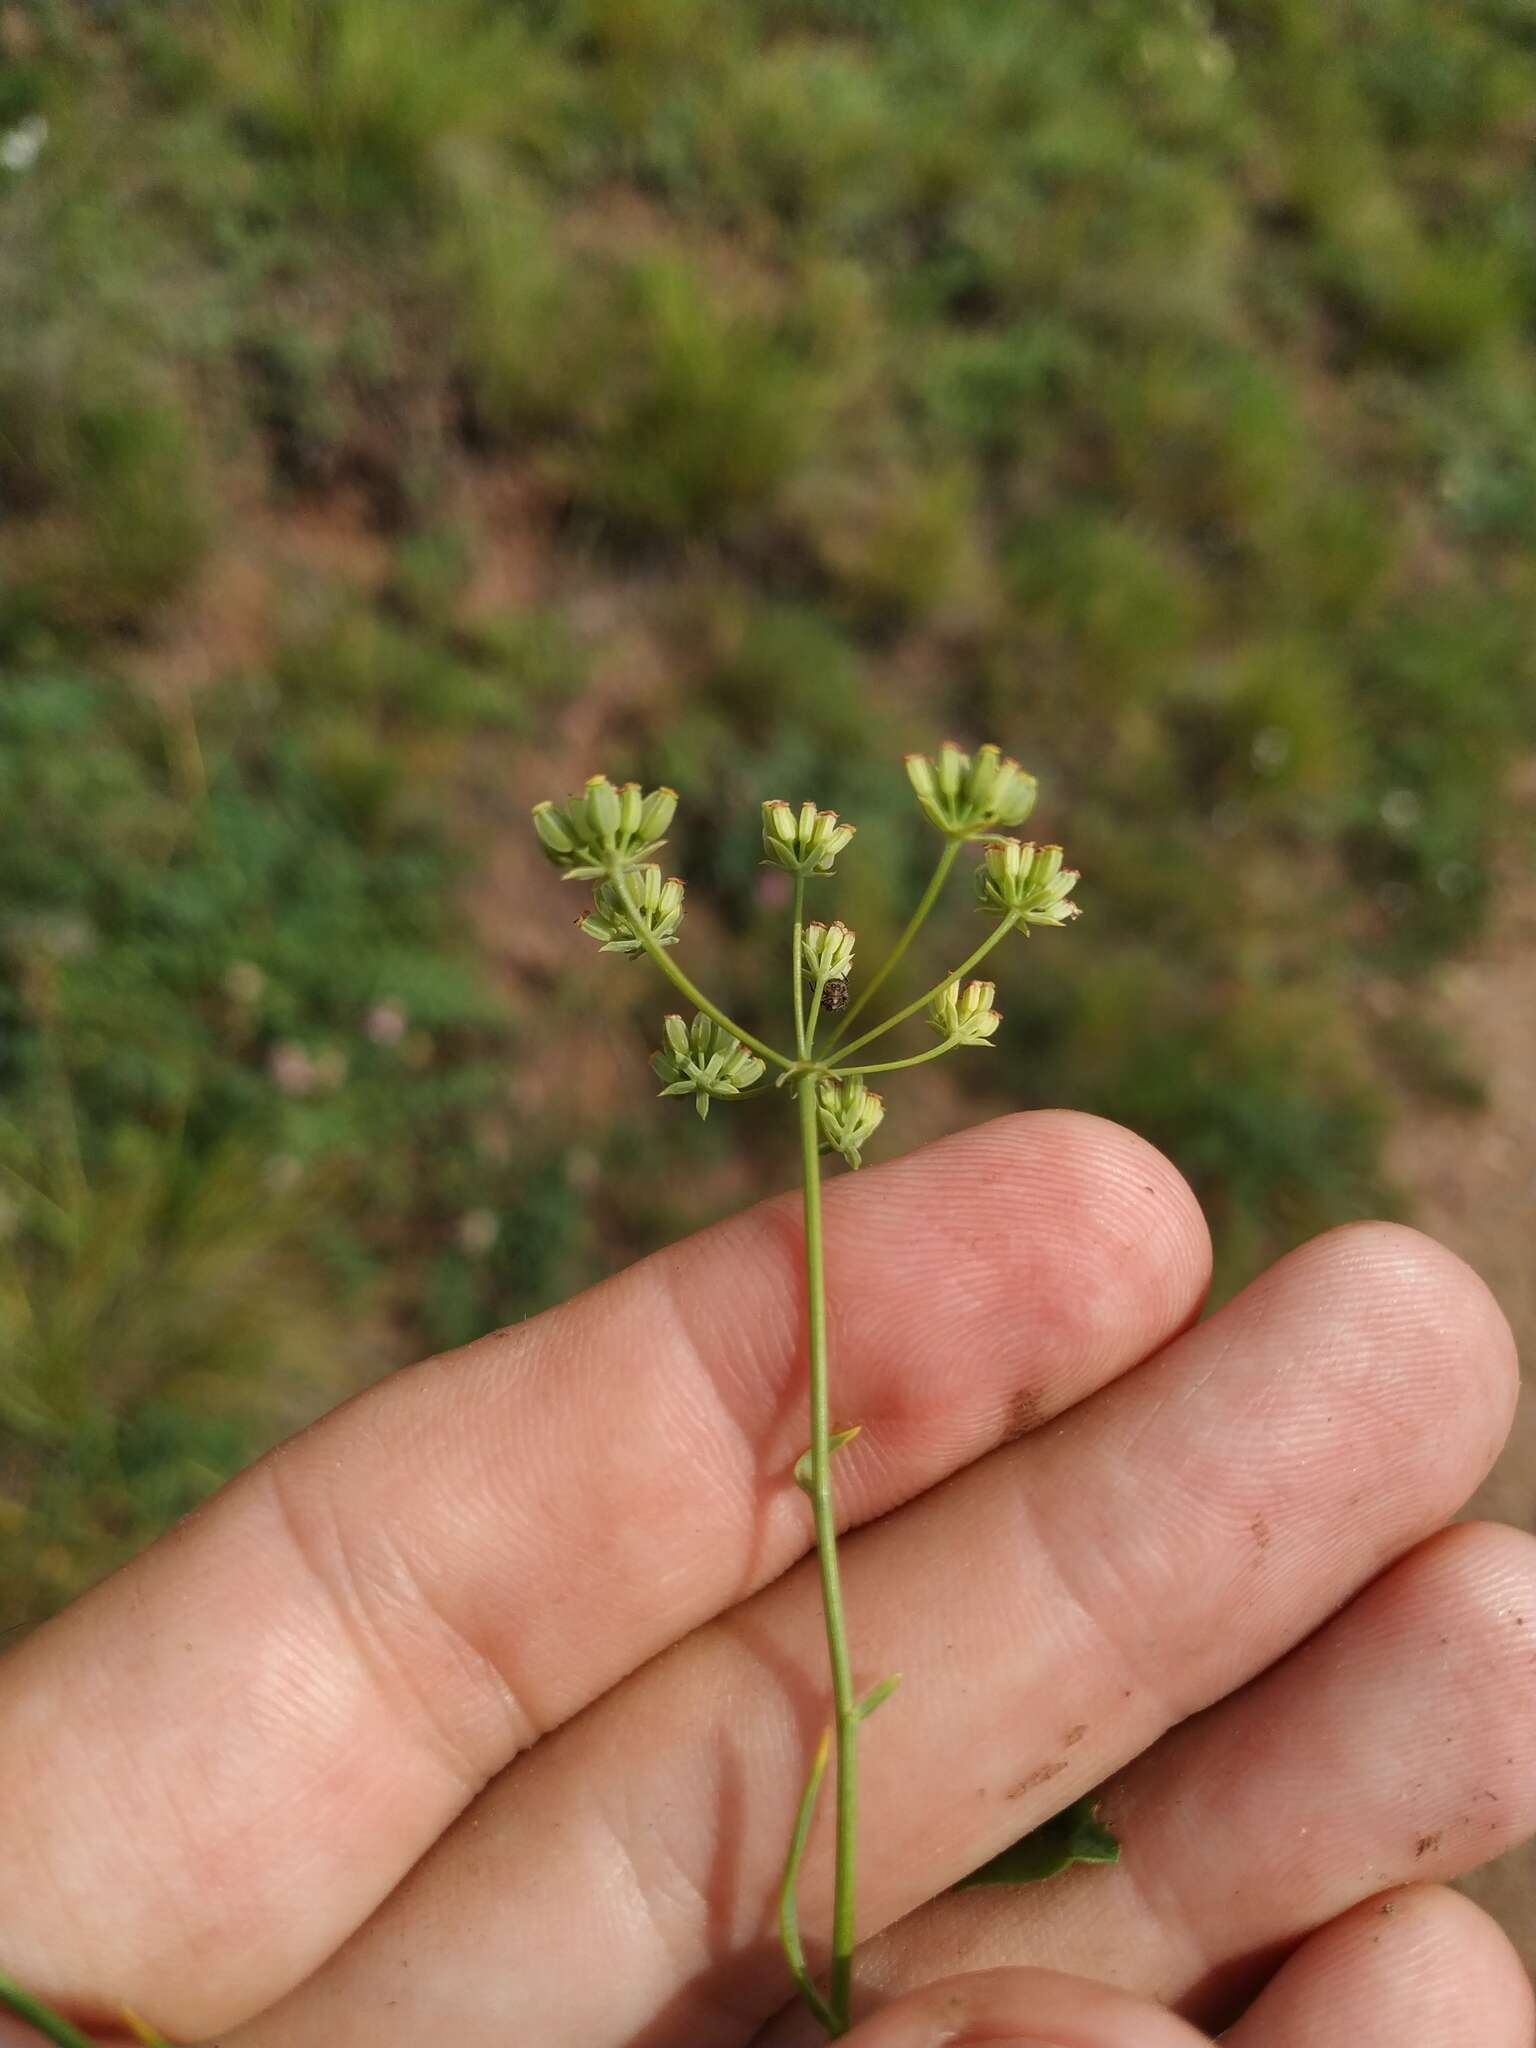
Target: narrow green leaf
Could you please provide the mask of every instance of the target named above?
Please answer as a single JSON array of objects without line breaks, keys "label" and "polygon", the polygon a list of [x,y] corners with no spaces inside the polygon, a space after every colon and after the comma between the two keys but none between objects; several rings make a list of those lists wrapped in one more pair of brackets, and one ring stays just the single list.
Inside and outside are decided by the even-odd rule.
[{"label": "narrow green leaf", "polygon": [[854,1714],[856,1721],[861,1723],[872,1715],[898,1688],[902,1681],[902,1673],[896,1673],[881,1681],[855,1705]]},{"label": "narrow green leaf", "polygon": [[1011,1884],[1043,1881],[1077,1864],[1113,1864],[1120,1859],[1120,1844],[1110,1830],[1094,1818],[1095,1796],[1090,1794],[1047,1821],[960,1882],[956,1889],[989,1884]]},{"label": "narrow green leaf", "polygon": [[[796,1462],[793,1475],[796,1484],[809,1495],[812,1490],[812,1451],[808,1448]],[[829,1452],[835,1453],[844,1447],[860,1434],[862,1424],[853,1426],[830,1433],[828,1441]]]},{"label": "narrow green leaf", "polygon": [[56,2044],[56,2048],[92,2048],[92,2044],[84,2034],[61,2016],[27,1993],[9,1979],[0,1974],[0,2010],[9,2011],[29,2024],[43,2040]]},{"label": "narrow green leaf", "polygon": [[843,2031],[816,1986],[805,1959],[799,1924],[797,1891],[798,1879],[831,1749],[832,1729],[824,1730],[813,1757],[801,1799],[783,1873],[779,1904],[779,1926],[782,1945],[792,1974],[809,2009],[832,2036]]}]

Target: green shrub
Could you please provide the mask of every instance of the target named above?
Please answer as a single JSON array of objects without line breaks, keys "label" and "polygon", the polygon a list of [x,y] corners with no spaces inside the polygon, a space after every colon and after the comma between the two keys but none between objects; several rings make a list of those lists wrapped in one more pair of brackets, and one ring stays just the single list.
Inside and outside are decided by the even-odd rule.
[{"label": "green shrub", "polygon": [[428,33],[420,10],[408,0],[236,0],[220,11],[214,39],[215,60],[226,90],[249,123],[256,142],[292,167],[302,200],[324,212],[385,222],[402,211],[416,215],[446,178],[454,149],[495,136],[503,120],[502,101],[523,57],[524,39],[514,13],[474,0],[438,0]]},{"label": "green shrub", "polygon": [[[385,1354],[465,1336],[512,1274],[521,1297],[551,1291],[575,1224],[554,1180],[538,1203],[497,1134],[510,1027],[469,953],[452,894],[458,865],[418,786],[402,775],[399,728],[371,738],[366,724],[273,692],[226,691],[198,704],[200,783],[180,783],[158,718],[120,687],[69,674],[14,675],[0,698],[0,803],[29,822],[0,883],[0,1178],[5,1199],[0,1317],[0,1401],[10,1445],[0,1459],[0,1493],[44,1554],[37,1597],[51,1599],[132,1546],[160,1514],[207,1489],[279,1427],[337,1390],[320,1360],[357,1372],[387,1310],[398,1320]],[[537,1216],[489,1265],[468,1215]]]}]

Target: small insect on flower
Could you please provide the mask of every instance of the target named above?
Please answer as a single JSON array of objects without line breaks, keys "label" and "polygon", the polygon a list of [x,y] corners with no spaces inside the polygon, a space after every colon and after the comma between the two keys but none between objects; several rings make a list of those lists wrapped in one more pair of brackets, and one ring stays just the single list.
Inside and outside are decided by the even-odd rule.
[{"label": "small insect on flower", "polygon": [[828,983],[848,981],[853,969],[856,939],[854,932],[839,920],[829,924],[813,920],[803,931],[801,947],[803,973],[811,979]]},{"label": "small insect on flower", "polygon": [[850,998],[849,982],[845,979],[834,979],[827,982],[822,991],[821,1005],[823,1012],[835,1014],[844,1010],[848,1005]]}]

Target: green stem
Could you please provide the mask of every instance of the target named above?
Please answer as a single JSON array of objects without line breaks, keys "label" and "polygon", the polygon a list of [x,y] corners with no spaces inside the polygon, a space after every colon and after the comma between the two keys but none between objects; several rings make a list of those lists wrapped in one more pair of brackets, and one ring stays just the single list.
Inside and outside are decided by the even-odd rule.
[{"label": "green stem", "polygon": [[647,954],[686,999],[770,1063],[786,1070],[792,1069],[796,1063],[747,1031],[704,995],[671,958],[645,926],[631,893],[625,871],[614,868],[609,877],[636,935]]},{"label": "green stem", "polygon": [[856,1763],[858,1718],[847,1639],[836,1540],[836,1524],[830,1470],[831,1455],[827,1333],[816,1076],[807,1073],[796,1084],[802,1152],[806,1276],[808,1307],[812,1501],[833,1697],[837,1779],[832,1961],[828,2003],[839,2035],[848,2029],[855,1928],[855,1850],[857,1799]]},{"label": "green stem", "polygon": [[804,1057],[808,1060],[814,1048],[817,1029],[821,1014],[823,996],[829,978],[826,971],[819,972],[814,987],[811,1011],[808,1024]]},{"label": "green stem", "polygon": [[803,1061],[807,1055],[804,977],[801,953],[804,918],[805,876],[797,871],[794,882],[792,952],[792,979],[797,1056]]},{"label": "green stem", "polygon": [[831,1070],[839,1074],[864,1075],[901,1070],[921,1064],[941,1056],[955,1048],[959,1041],[954,1038],[947,1038],[940,1043],[922,1052],[897,1060],[848,1067],[840,1064]]},{"label": "green stem", "polygon": [[949,971],[935,984],[912,1002],[842,1049],[845,1057],[888,1032],[925,1007],[952,982],[959,980],[969,973],[1019,922],[1019,913],[1015,911],[1007,914],[983,943],[958,967]]},{"label": "green stem", "polygon": [[92,2043],[81,2031],[25,1992],[11,1980],[0,1974],[0,2009],[7,2010],[27,2022],[45,2040],[58,2044],[58,2048],[92,2048]]},{"label": "green stem", "polygon": [[841,1018],[829,1044],[828,1051],[833,1051],[860,1013],[901,962],[937,900],[959,853],[962,842],[956,839],[947,839],[933,874],[909,921],[884,962]]},{"label": "green stem", "polygon": [[807,2006],[829,2035],[836,2037],[840,2030],[837,2018],[822,1997],[806,1963],[799,1928],[797,1891],[799,1874],[829,1756],[831,1729],[824,1732],[815,1752],[800,1803],[783,1874],[779,1905],[779,1923],[781,1940],[794,1977]]}]

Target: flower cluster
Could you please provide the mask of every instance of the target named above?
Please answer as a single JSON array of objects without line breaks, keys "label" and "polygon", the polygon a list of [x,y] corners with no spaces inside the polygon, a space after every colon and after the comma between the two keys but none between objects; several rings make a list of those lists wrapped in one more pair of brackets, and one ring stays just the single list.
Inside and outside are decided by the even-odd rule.
[{"label": "flower cluster", "polygon": [[957,980],[950,982],[928,1006],[927,1020],[935,1032],[949,1045],[985,1048],[1001,1026],[1001,1013],[993,1006],[996,992],[994,982],[977,980],[968,982],[962,987]]},{"label": "flower cluster", "polygon": [[818,1086],[818,1123],[823,1146],[838,1153],[852,1168],[860,1167],[862,1150],[884,1117],[883,1097],[869,1088],[858,1075],[824,1075]]},{"label": "flower cluster", "polygon": [[647,950],[642,932],[660,946],[675,945],[683,911],[684,883],[676,877],[663,880],[661,868],[650,863],[636,871],[629,881],[630,910],[615,882],[605,879],[594,890],[594,910],[578,921],[578,928],[601,943],[602,950],[636,957]]},{"label": "flower cluster", "polygon": [[852,973],[856,934],[840,921],[826,923],[815,921],[807,924],[802,934],[802,960],[805,974],[814,981],[846,981]]},{"label": "flower cluster", "polygon": [[993,744],[982,745],[972,757],[952,742],[945,742],[936,760],[916,753],[906,756],[906,771],[924,814],[941,832],[956,840],[972,839],[1022,823],[1033,809],[1037,792],[1036,780]]},{"label": "flower cluster", "polygon": [[[708,1001],[662,953],[677,944],[684,907],[684,885],[651,860],[675,816],[677,797],[668,787],[645,792],[635,781],[619,785],[599,773],[562,804],[546,801],[534,806],[533,821],[546,857],[567,876],[595,882],[592,908],[577,923],[604,951],[630,957],[648,952],[694,1005]],[[1062,849],[1000,835],[1027,817],[1035,804],[1036,780],[992,743],[968,752],[948,741],[933,756],[909,755],[906,771],[923,813],[948,839],[939,881],[963,840],[985,841],[975,883],[981,909],[1017,924],[1062,926],[1080,913],[1071,897],[1079,875],[1063,865]],[[688,1023],[677,1014],[665,1018],[665,1042],[651,1060],[666,1095],[691,1097],[699,1114],[754,1087],[772,1060],[783,1082],[803,1083],[813,1093],[821,1144],[855,1167],[884,1114],[883,1102],[852,1066],[839,1066],[834,1044],[822,1058],[795,1060],[754,1037],[711,1002]],[[829,875],[857,829],[830,809],[772,799],[762,805],[762,840],[768,862],[801,879]],[[988,1046],[1001,1028],[994,982],[953,977],[854,1042],[855,1051],[923,1008],[942,1049]],[[848,1007],[856,936],[841,920],[807,922],[801,931],[797,968],[830,1013]],[[936,892],[932,890],[871,986],[871,994],[901,958]],[[934,1055],[876,1062],[885,1071]]]},{"label": "flower cluster", "polygon": [[976,877],[979,908],[998,914],[1012,914],[1023,924],[1059,927],[1080,914],[1080,906],[1067,900],[1080,877],[1077,871],[1064,868],[1062,848],[1054,845],[1039,846],[1009,838],[989,841]]},{"label": "flower cluster", "polygon": [[653,1054],[651,1065],[664,1084],[661,1093],[668,1096],[692,1096],[700,1119],[707,1117],[711,1100],[734,1098],[764,1075],[764,1062],[748,1050],[733,1034],[702,1013],[697,1013],[690,1028],[679,1015],[671,1014],[664,1019],[665,1047]]},{"label": "flower cluster", "polygon": [[642,865],[662,844],[676,809],[677,793],[664,786],[644,795],[636,782],[617,787],[603,774],[589,778],[582,793],[571,795],[563,809],[547,799],[534,806],[532,817],[546,856],[571,879],[596,879]]},{"label": "flower cluster", "polygon": [[811,801],[801,805],[798,811],[784,800],[768,800],[762,805],[764,850],[769,861],[795,874],[806,876],[831,874],[836,856],[852,841],[857,828],[841,821],[832,810],[819,810]]}]

